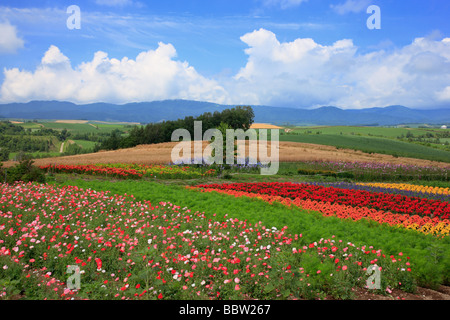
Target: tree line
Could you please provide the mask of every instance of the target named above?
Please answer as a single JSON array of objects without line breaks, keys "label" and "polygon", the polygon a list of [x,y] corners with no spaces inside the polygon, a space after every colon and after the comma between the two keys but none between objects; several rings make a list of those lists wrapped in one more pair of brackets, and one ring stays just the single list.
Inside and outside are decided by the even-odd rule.
[{"label": "tree line", "polygon": [[239,129],[248,130],[253,122],[254,116],[253,109],[249,106],[237,106],[230,109],[226,109],[221,112],[217,111],[213,112],[207,112],[197,117],[189,116],[182,119],[152,123],[142,126],[134,126],[127,136],[122,136],[118,130],[114,130],[111,134],[110,138],[102,142],[94,151],[103,150],[114,150],[122,148],[128,148],[143,144],[153,144],[157,143],[170,142],[172,134],[176,129],[185,129],[189,131],[192,137],[194,136],[194,121],[202,121],[202,134],[209,129],[218,128],[221,124],[225,124],[231,129]]}]

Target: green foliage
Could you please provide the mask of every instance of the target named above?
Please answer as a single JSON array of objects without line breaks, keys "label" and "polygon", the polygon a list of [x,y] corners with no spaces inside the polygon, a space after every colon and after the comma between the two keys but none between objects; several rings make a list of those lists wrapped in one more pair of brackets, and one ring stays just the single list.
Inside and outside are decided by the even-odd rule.
[{"label": "green foliage", "polygon": [[350,179],[354,177],[353,173],[349,172],[338,172],[326,170],[320,170],[310,169],[300,168],[296,171],[301,175],[321,175],[327,177],[342,178],[346,178]]},{"label": "green foliage", "polygon": [[84,150],[79,145],[75,143],[71,144],[69,143],[64,153],[64,155],[73,155],[82,153]]},{"label": "green foliage", "polygon": [[65,127],[60,133],[58,136],[58,139],[61,141],[65,141],[70,135],[70,133]]},{"label": "green foliage", "polygon": [[[131,126],[115,124],[102,124],[97,126],[87,123],[70,123],[48,122],[36,123],[38,122],[29,122],[17,124],[13,124],[7,121],[0,122],[0,158],[4,149],[3,157],[6,161],[6,150],[8,150],[11,157],[20,162],[20,157],[13,157],[17,153],[26,153],[32,155],[33,159],[56,156],[81,154],[99,151],[101,143],[109,139],[113,130],[118,140],[121,140]],[[60,153],[60,143],[65,141],[67,145],[64,153]],[[76,145],[67,143],[69,138],[75,141]],[[118,147],[128,147],[132,144],[125,144]]]},{"label": "green foliage", "polygon": [[337,173],[333,171],[320,170],[308,169],[299,168],[298,170],[298,174],[303,175],[319,175],[328,176],[337,177]]},{"label": "green foliage", "polygon": [[207,129],[216,128],[222,123],[226,123],[231,129],[249,129],[253,122],[254,114],[252,108],[247,106],[244,107],[238,106],[237,107],[225,110],[221,112],[216,111],[212,115],[209,111],[195,118],[190,116],[178,120],[147,124],[146,126],[134,126],[130,131],[128,137],[123,137],[114,131],[111,134],[110,138],[102,142],[100,149],[109,150],[114,150],[120,148],[127,148],[142,144],[151,144],[171,141],[172,133],[177,129],[184,129],[188,130],[192,138],[194,137],[194,121],[202,121],[202,135]]},{"label": "green foliage", "polygon": [[8,149],[3,147],[4,148],[0,148],[0,161],[8,161],[9,159],[9,155],[10,153]]}]

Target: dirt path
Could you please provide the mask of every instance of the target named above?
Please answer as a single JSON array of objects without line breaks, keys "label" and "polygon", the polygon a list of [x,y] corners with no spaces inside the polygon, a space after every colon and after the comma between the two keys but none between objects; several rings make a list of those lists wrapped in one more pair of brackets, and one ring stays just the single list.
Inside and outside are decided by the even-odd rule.
[{"label": "dirt path", "polygon": [[58,152],[63,153],[64,149],[64,146],[65,142],[62,142],[60,147],[60,151]]},{"label": "dirt path", "polygon": [[450,287],[445,286],[441,286],[436,290],[428,289],[426,288],[418,287],[416,293],[407,293],[397,289],[393,290],[391,294],[387,296],[382,295],[378,295],[371,293],[367,290],[361,289],[356,289],[356,298],[353,300],[446,300],[444,301],[450,300]]}]

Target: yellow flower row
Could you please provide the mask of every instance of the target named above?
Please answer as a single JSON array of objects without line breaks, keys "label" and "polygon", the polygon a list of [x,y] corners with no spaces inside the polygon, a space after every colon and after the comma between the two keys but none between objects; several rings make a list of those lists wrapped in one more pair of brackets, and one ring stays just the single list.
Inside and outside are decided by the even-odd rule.
[{"label": "yellow flower row", "polygon": [[450,188],[435,187],[429,186],[414,185],[410,184],[400,183],[357,183],[357,185],[362,185],[374,187],[379,187],[383,188],[396,189],[409,191],[429,193],[435,194],[446,195],[450,195]]},{"label": "yellow flower row", "polygon": [[430,234],[438,236],[448,236],[450,233],[450,224],[443,222],[434,225],[430,223],[427,223],[421,226],[415,223],[405,226],[406,229],[410,229],[418,231],[426,234]]}]

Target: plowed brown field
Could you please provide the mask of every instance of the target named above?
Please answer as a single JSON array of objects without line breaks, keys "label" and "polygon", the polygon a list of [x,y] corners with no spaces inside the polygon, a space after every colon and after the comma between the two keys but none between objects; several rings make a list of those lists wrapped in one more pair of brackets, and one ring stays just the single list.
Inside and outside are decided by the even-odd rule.
[{"label": "plowed brown field", "polygon": [[[279,147],[279,158],[281,162],[287,162],[311,160],[350,161],[381,162],[385,163],[400,164],[420,165],[444,167],[449,166],[449,164],[432,161],[408,158],[397,157],[381,154],[369,154],[358,151],[342,149],[336,149],[335,147],[303,143],[291,142],[280,142]],[[110,151],[102,151],[97,153],[60,157],[40,159],[35,160],[35,165],[62,164],[68,165],[85,164],[108,163],[126,163],[149,164],[167,164],[171,162],[171,155],[172,149],[178,142],[163,143],[150,145],[140,145],[133,148]],[[8,167],[15,164],[10,161],[3,164]],[[207,142],[203,142],[203,147],[207,146]],[[192,146],[192,154],[194,148]]]}]

